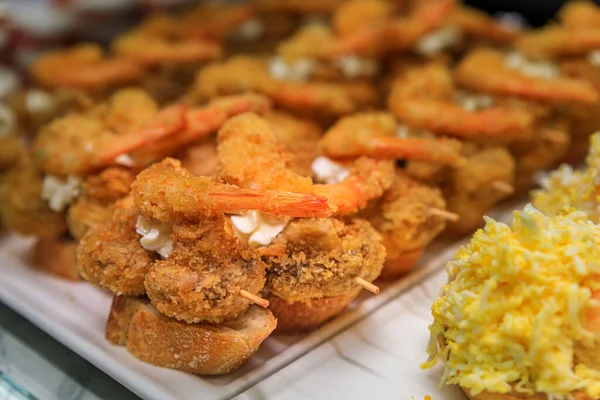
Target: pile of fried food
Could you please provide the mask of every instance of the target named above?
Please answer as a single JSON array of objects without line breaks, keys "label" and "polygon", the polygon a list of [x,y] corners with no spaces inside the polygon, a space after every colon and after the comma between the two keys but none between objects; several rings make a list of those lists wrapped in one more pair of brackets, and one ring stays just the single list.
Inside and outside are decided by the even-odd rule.
[{"label": "pile of fried food", "polygon": [[590,2],[569,3],[552,26],[532,31],[519,29],[451,0],[412,0],[401,3],[385,0],[257,1],[245,4],[202,4],[177,14],[153,14],[136,27],[113,41],[108,51],[86,42],[42,56],[31,65],[31,86],[14,93],[0,104],[0,214],[3,227],[38,239],[33,252],[36,268],[68,279],[84,279],[115,294],[106,329],[107,338],[148,363],[198,374],[225,374],[242,365],[275,329],[281,334],[311,331],[346,308],[363,288],[376,293],[375,279],[396,279],[410,270],[428,245],[438,236],[461,237],[482,226],[483,216],[499,202],[531,188],[537,175],[561,162],[578,162],[588,149],[588,136],[600,127],[600,47],[599,10]]}]

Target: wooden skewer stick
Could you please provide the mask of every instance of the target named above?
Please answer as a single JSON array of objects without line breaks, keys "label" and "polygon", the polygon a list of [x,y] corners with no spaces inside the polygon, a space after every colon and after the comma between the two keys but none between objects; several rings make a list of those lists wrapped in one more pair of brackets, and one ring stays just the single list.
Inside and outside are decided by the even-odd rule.
[{"label": "wooden skewer stick", "polygon": [[430,214],[436,216],[440,217],[449,221],[455,222],[459,220],[459,215],[442,209],[436,208],[430,208],[429,210]]},{"label": "wooden skewer stick", "polygon": [[365,289],[373,293],[373,294],[377,294],[380,292],[380,288],[377,286],[367,281],[360,277],[356,277],[352,280],[356,283]]},{"label": "wooden skewer stick", "polygon": [[251,293],[245,290],[240,290],[239,292],[240,296],[261,307],[266,308],[270,305],[269,301]]},{"label": "wooden skewer stick", "polygon": [[491,186],[495,189],[508,195],[514,193],[514,187],[511,185],[505,182],[501,181],[494,181]]}]

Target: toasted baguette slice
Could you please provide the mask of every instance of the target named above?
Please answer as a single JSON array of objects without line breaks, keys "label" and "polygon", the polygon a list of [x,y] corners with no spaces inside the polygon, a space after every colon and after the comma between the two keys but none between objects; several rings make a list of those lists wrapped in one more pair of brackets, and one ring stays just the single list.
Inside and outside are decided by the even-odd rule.
[{"label": "toasted baguette slice", "polygon": [[385,263],[383,268],[381,274],[378,279],[385,280],[392,280],[397,278],[405,274],[411,270],[419,259],[423,253],[424,249],[418,249],[411,252],[405,253],[394,259],[388,259]]},{"label": "toasted baguette slice", "polygon": [[106,328],[106,337],[113,344],[124,345],[131,354],[143,361],[159,366],[202,375],[217,375],[229,373],[244,364],[258,349],[260,345],[271,333],[276,328],[277,322],[270,311],[256,306],[250,307],[247,312],[235,320],[220,324],[210,324],[206,323],[188,324],[162,315],[144,298],[115,295]]},{"label": "toasted baguette slice", "polygon": [[38,269],[52,275],[66,279],[75,281],[80,280],[80,275],[76,263],[76,244],[73,240],[50,238],[40,238],[35,245],[33,252],[33,266]]},{"label": "toasted baguette slice", "polygon": [[301,302],[291,302],[273,295],[266,296],[270,303],[269,307],[277,319],[278,323],[276,333],[283,334],[292,334],[309,332],[317,328],[325,322],[345,309],[357,296],[360,290],[356,290],[347,295],[341,296],[326,297],[319,299],[312,299],[309,303]]},{"label": "toasted baguette slice", "polygon": [[[484,391],[474,396],[469,389],[463,388],[463,390],[467,396],[471,400],[547,400],[548,398],[547,394],[537,393],[530,395],[522,393],[514,392],[504,394]],[[594,400],[589,396],[585,393],[577,391],[579,392],[573,392],[572,399],[575,400]]]}]

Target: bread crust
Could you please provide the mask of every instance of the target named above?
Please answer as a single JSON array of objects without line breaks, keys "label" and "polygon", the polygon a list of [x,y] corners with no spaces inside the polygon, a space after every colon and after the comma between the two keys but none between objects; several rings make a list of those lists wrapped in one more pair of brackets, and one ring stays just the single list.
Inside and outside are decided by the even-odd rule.
[{"label": "bread crust", "polygon": [[[472,394],[470,389],[466,388],[462,388],[465,393],[470,400],[547,400],[548,398],[546,394],[538,393],[531,395],[521,393],[513,392],[508,393],[504,394],[484,391],[476,395]],[[572,400],[596,400],[598,399],[593,399],[585,393],[577,391],[573,393]]]},{"label": "bread crust", "polygon": [[393,280],[407,273],[412,269],[423,253],[424,249],[420,248],[407,253],[405,253],[394,259],[390,259],[386,260],[379,279],[384,280]]},{"label": "bread crust", "polygon": [[77,281],[81,279],[76,262],[76,248],[77,246],[75,242],[67,239],[47,238],[39,238],[34,247],[33,252],[33,267],[54,276],[73,281]]},{"label": "bread crust", "polygon": [[250,307],[247,312],[235,320],[219,324],[210,324],[206,323],[188,324],[162,315],[144,298],[121,296],[115,296],[107,324],[106,333],[107,339],[112,343],[125,346],[132,355],[141,360],[154,365],[201,375],[217,375],[229,373],[244,364],[258,349],[260,345],[271,333],[278,323],[270,311],[256,306]]},{"label": "bread crust", "polygon": [[277,296],[271,295],[266,296],[270,303],[269,307],[277,319],[278,323],[276,333],[281,334],[293,334],[309,332],[317,328],[325,322],[345,309],[357,296],[361,289],[357,289],[346,295],[326,297],[319,299],[312,299],[310,303],[300,302],[290,302]]}]

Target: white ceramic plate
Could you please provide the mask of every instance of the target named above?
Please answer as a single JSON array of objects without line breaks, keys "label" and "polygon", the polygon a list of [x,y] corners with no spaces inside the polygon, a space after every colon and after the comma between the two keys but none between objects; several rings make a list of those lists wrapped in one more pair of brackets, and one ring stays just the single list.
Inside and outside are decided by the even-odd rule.
[{"label": "white ceramic plate", "polygon": [[[0,241],[0,299],[59,341],[104,371],[118,381],[145,399],[160,400],[175,399],[196,400],[200,393],[203,399],[227,399],[235,396],[281,369],[350,326],[368,316],[376,309],[389,302],[411,287],[439,270],[458,248],[459,243],[450,244],[441,242],[434,243],[413,273],[398,281],[383,288],[382,292],[376,296],[365,293],[345,312],[318,330],[306,336],[270,337],[265,341],[256,355],[240,371],[221,377],[201,377],[156,367],[142,362],[129,355],[124,348],[113,346],[104,339],[104,330],[112,296],[84,282],[76,283],[66,282],[43,274],[29,267],[29,252],[33,240],[9,234]],[[507,211],[516,208],[514,204],[505,206],[496,216],[507,218]]]}]

